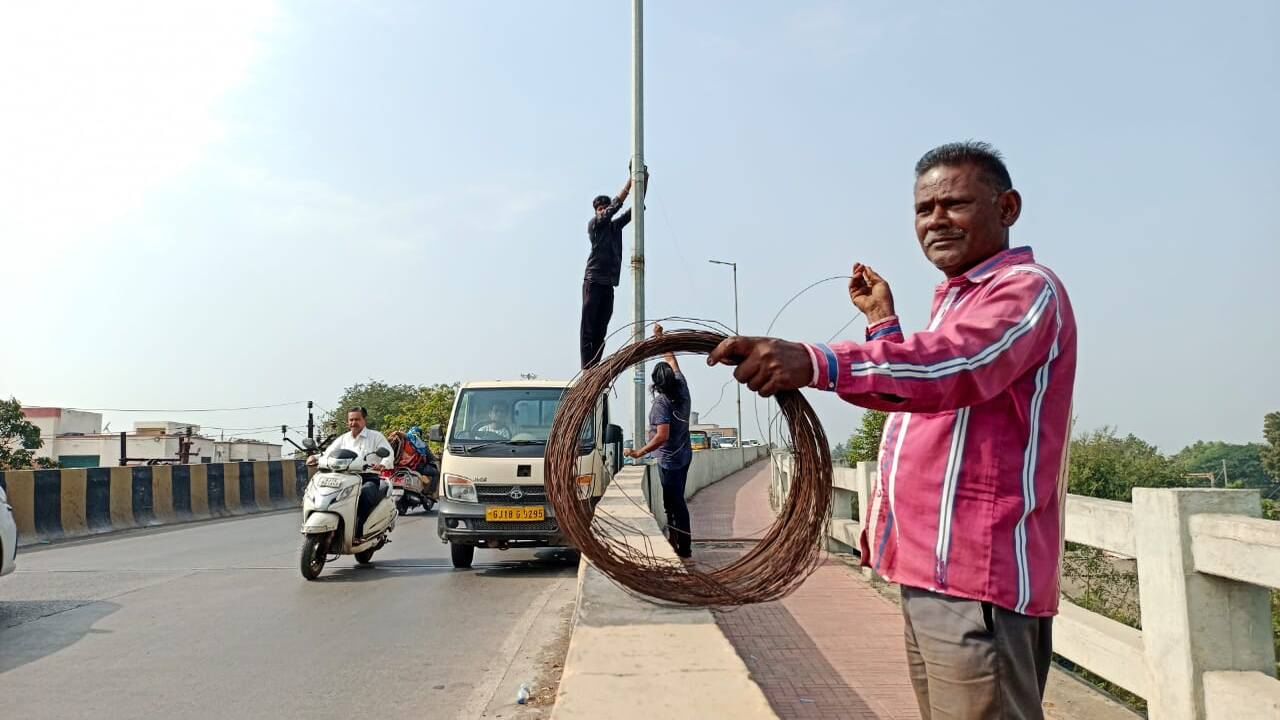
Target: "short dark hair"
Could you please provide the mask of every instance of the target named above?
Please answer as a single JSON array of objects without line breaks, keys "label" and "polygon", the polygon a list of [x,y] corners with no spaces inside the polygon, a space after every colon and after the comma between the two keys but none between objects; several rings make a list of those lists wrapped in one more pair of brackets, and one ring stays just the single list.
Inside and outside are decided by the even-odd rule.
[{"label": "short dark hair", "polygon": [[362,406],[357,406],[349,409],[347,414],[355,412],[360,414],[363,418],[367,419],[367,409]]},{"label": "short dark hair", "polygon": [[602,206],[607,206],[612,202],[612,198],[607,195],[598,195],[593,199],[592,204],[593,209],[597,209]]},{"label": "short dark hair", "polygon": [[982,173],[986,182],[998,192],[1005,192],[1013,188],[1010,175],[999,152],[988,143],[970,140],[945,144],[930,150],[922,156],[915,166],[915,175],[917,179],[932,168],[939,166],[955,166],[970,164],[977,166]]}]

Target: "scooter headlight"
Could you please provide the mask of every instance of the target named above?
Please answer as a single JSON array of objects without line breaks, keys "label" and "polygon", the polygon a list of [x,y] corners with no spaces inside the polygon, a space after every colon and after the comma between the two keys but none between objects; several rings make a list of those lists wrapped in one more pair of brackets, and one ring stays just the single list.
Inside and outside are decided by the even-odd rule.
[{"label": "scooter headlight", "polygon": [[465,502],[478,502],[478,499],[475,487],[470,479],[460,475],[448,474],[444,474],[444,480],[446,491],[446,496],[450,499]]}]

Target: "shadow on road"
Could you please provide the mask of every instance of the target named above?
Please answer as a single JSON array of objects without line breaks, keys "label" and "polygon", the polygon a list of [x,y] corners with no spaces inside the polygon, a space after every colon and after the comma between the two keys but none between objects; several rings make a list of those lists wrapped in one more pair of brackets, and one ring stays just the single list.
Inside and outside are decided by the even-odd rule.
[{"label": "shadow on road", "polygon": [[566,577],[576,573],[578,564],[578,552],[561,548],[539,550],[533,559],[512,560],[488,562],[476,562],[470,570],[456,570],[448,559],[401,559],[382,561],[375,559],[371,566],[353,566],[327,567],[315,582],[350,583],[379,581],[397,578],[409,578],[445,574],[475,573],[485,577],[511,578]]},{"label": "shadow on road", "polygon": [[[115,603],[100,601],[0,601],[0,674],[4,673],[53,654],[73,645],[87,634],[109,631],[94,630],[93,625],[122,607]],[[39,621],[55,616],[57,621],[45,623]]]}]

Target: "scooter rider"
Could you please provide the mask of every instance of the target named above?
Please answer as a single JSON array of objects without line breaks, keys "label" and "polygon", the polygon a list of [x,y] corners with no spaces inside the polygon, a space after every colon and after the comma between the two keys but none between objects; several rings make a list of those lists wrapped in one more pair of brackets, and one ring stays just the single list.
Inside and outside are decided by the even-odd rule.
[{"label": "scooter rider", "polygon": [[[347,413],[347,425],[350,431],[337,437],[329,446],[323,455],[327,459],[331,459],[341,450],[352,450],[362,462],[379,448],[385,448],[388,456],[381,459],[380,464],[387,469],[394,468],[394,457],[388,440],[379,432],[367,427],[367,410],[363,407],[354,407]],[[365,519],[377,503],[379,486],[382,481],[378,475],[366,473],[361,477],[363,481],[357,508],[357,526],[355,530],[355,537],[362,538]]]}]

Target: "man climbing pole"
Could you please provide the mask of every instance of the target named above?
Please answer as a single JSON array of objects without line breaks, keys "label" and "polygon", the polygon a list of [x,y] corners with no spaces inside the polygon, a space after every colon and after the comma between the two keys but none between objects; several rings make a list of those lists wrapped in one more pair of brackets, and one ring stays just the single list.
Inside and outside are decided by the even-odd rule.
[{"label": "man climbing pole", "polygon": [[[612,199],[607,195],[598,195],[593,201],[594,216],[590,220],[587,227],[591,248],[585,271],[580,332],[581,366],[584,370],[597,364],[602,357],[606,332],[613,312],[614,290],[619,284],[622,254],[622,230],[630,222],[632,214],[630,209],[615,217],[630,193],[632,182],[629,178],[618,196]],[[649,173],[646,166],[644,185],[645,193],[649,184]]]}]

